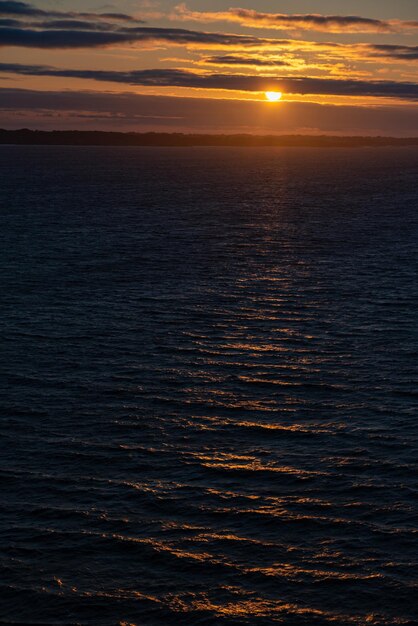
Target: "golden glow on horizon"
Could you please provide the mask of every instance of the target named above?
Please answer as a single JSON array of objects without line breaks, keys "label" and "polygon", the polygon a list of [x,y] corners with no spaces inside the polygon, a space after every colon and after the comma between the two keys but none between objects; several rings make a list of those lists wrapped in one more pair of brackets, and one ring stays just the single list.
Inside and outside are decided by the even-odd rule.
[{"label": "golden glow on horizon", "polygon": [[272,102],[276,102],[280,101],[282,97],[282,93],[280,92],[268,91],[270,92],[266,92],[265,95],[268,101]]},{"label": "golden glow on horizon", "polygon": [[[418,80],[411,37],[415,31],[413,10],[398,16],[389,13],[375,0],[376,13],[367,18],[359,12],[352,16],[342,11],[332,15],[320,12],[330,2],[319,0],[317,14],[287,12],[289,1],[281,14],[269,12],[269,0],[248,1],[242,12],[227,8],[236,3],[218,0],[216,11],[208,0],[200,0],[199,10],[190,10],[186,0],[163,0],[158,11],[145,8],[139,16],[133,5],[155,5],[146,0],[138,3],[126,2],[133,12],[124,18],[145,19],[147,27],[124,34],[123,20],[110,13],[105,24],[98,8],[89,13],[90,29],[103,31],[99,38],[92,32],[84,37],[82,47],[76,25],[65,36],[48,39],[55,16],[44,12],[42,21],[28,21],[27,26],[39,31],[30,42],[16,33],[2,51],[1,86],[12,103],[10,107],[0,107],[1,126],[53,129],[68,128],[137,131],[197,132],[271,134],[411,134],[416,112],[414,86]],[[70,16],[78,0],[59,0]],[[71,93],[58,107],[53,102],[63,90]],[[26,0],[28,6],[52,4],[44,1]],[[52,53],[54,70],[40,70],[51,63]],[[35,42],[46,39],[39,48]],[[196,30],[191,22],[201,23]]]}]

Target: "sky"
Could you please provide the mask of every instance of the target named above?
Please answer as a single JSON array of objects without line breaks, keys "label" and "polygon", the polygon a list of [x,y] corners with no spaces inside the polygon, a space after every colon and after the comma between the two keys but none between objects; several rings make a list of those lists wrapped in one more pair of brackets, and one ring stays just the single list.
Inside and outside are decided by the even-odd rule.
[{"label": "sky", "polygon": [[[249,0],[116,0],[110,3],[99,0],[39,0],[35,2],[0,0],[0,128],[69,129],[156,132],[373,135],[418,136],[418,4],[417,0]],[[270,102],[265,92],[282,93],[280,101]]]}]

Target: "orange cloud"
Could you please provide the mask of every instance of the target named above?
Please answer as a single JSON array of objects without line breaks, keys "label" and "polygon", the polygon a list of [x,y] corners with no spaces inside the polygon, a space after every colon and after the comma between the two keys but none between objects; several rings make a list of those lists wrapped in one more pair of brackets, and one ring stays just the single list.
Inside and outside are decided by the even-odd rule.
[{"label": "orange cloud", "polygon": [[236,23],[246,27],[286,30],[305,30],[338,33],[387,33],[398,32],[402,30],[413,30],[418,28],[418,22],[412,21],[390,20],[384,20],[354,16],[310,14],[265,13],[250,9],[232,8],[226,11],[216,12],[202,12],[189,10],[185,4],[179,4],[175,10],[171,18],[187,21],[210,22],[224,21]]}]

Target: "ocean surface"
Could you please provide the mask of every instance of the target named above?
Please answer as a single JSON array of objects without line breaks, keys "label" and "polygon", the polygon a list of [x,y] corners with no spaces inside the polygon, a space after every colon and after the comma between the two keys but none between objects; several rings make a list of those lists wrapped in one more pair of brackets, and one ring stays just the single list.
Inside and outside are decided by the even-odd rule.
[{"label": "ocean surface", "polygon": [[177,626],[418,625],[417,543],[418,327],[418,150],[414,148],[351,149],[191,148],[0,147],[1,420],[0,425],[0,624]]}]

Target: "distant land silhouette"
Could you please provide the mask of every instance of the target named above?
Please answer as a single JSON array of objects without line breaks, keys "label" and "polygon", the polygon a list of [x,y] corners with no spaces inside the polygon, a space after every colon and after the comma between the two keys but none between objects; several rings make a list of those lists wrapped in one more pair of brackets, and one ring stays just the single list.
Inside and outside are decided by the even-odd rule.
[{"label": "distant land silhouette", "polygon": [[407,146],[418,145],[418,137],[404,138],[372,136],[282,135],[268,135],[232,134],[228,135],[206,134],[161,133],[149,132],[150,133],[90,131],[43,131],[26,129],[12,130],[0,129],[0,144],[27,145],[62,145],[85,146],[144,146],[167,147],[217,146],[248,147],[370,147],[393,146]]}]

